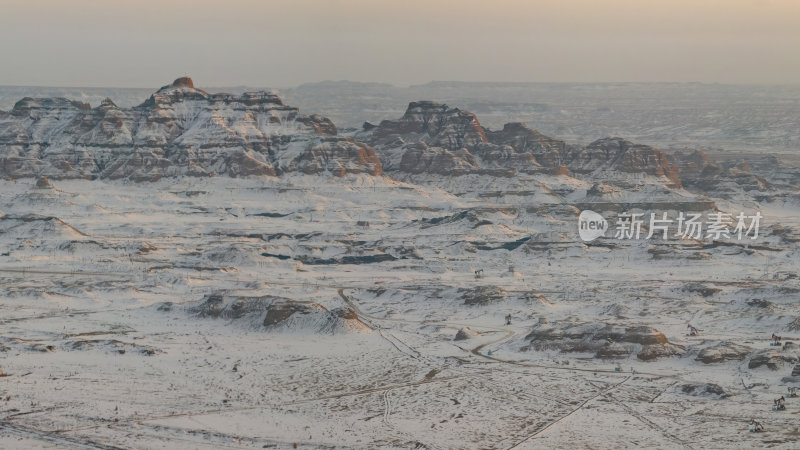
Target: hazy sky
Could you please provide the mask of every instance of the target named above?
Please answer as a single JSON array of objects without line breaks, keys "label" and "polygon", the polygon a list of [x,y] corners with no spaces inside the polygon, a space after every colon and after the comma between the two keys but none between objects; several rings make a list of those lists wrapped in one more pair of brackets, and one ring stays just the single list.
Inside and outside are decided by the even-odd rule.
[{"label": "hazy sky", "polygon": [[201,86],[250,85],[264,87],[284,87],[321,80],[381,81],[401,85],[423,83],[432,80],[497,81],[688,81],[735,83],[800,83],[800,0],[338,0],[70,0],[0,0],[0,85],[157,87],[187,73]]}]

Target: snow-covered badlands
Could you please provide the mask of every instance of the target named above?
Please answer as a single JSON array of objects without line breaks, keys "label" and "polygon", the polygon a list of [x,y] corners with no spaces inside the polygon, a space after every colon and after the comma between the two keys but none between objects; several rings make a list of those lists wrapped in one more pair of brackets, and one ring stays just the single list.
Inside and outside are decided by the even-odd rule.
[{"label": "snow-covered badlands", "polygon": [[[578,236],[579,205],[594,183],[564,175],[533,174],[506,178],[471,173],[447,179],[359,174],[340,176],[291,174],[275,177],[177,177],[142,183],[125,180],[0,180],[0,448],[492,448],[796,448],[800,433],[800,398],[789,397],[789,387],[800,385],[797,361],[800,335],[799,278],[800,208],[795,200],[758,203],[747,197],[718,198],[714,207],[731,213],[760,211],[763,217],[757,240],[614,239],[611,232],[587,245]],[[630,174],[633,187],[611,202],[660,204],[672,212],[696,199],[683,189],[664,191],[658,181]],[[773,399],[786,396],[786,411],[772,411]],[[764,424],[764,433],[750,433],[752,418]],[[782,336],[781,346],[771,346],[772,333]]]}]

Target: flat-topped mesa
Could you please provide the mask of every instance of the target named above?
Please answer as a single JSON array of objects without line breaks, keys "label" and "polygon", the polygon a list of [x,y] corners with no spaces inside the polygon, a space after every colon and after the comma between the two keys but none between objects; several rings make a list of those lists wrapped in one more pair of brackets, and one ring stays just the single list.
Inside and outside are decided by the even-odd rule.
[{"label": "flat-topped mesa", "polygon": [[381,166],[372,148],[349,137],[339,136],[335,125],[327,118],[316,114],[302,115],[297,108],[285,105],[276,93],[268,92],[248,92],[241,95],[211,94],[197,88],[189,77],[183,77],[161,88],[142,104],[133,108],[118,108],[109,98],[93,109],[87,104],[65,99],[22,99],[9,114],[0,115],[0,175],[17,178],[46,176],[52,179],[71,178],[125,178],[137,181],[155,180],[162,177],[186,175],[199,176],[224,175],[232,176],[277,175],[292,172],[340,175],[355,173],[381,174]]},{"label": "flat-topped mesa", "polygon": [[567,165],[571,172],[586,174],[598,171],[616,171],[632,173],[645,173],[650,175],[667,177],[675,187],[680,187],[679,169],[677,165],[670,162],[666,154],[662,151],[646,145],[636,144],[621,138],[614,137],[600,139],[591,143],[575,155],[574,159]]}]

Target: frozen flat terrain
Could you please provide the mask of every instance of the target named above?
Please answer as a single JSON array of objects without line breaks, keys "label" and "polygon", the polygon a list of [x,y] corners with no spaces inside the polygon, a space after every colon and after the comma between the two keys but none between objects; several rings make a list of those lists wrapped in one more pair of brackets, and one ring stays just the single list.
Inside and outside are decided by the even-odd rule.
[{"label": "frozen flat terrain", "polygon": [[[577,238],[576,210],[555,192],[592,187],[574,178],[542,175],[509,179],[456,177],[447,186],[420,179],[413,185],[384,176],[350,175],[339,178],[295,174],[277,178],[172,178],[151,183],[63,180],[39,188],[33,178],[0,183],[0,448],[26,448],[352,448],[795,448],[800,434],[800,399],[788,397],[787,387],[800,385],[791,375],[800,339],[799,208],[794,203],[763,205],[762,237],[751,246],[672,241],[607,241],[587,246]],[[729,200],[718,205],[728,211],[752,211],[752,205]],[[787,411],[771,411],[773,399],[787,394]],[[763,422],[765,433],[748,432],[751,418]],[[785,347],[770,347],[771,333],[784,335]],[[700,336],[688,336],[687,324],[700,328]]]}]

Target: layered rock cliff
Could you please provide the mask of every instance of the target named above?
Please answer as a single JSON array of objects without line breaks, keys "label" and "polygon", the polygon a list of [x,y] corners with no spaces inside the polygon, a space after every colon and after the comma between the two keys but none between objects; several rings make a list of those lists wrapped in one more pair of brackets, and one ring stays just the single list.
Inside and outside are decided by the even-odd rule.
[{"label": "layered rock cliff", "polygon": [[405,114],[399,120],[384,120],[377,127],[367,126],[358,136],[375,147],[386,170],[415,174],[424,173],[458,175],[473,173],[511,176],[517,173],[587,174],[612,171],[627,173],[642,173],[664,178],[667,183],[678,188],[681,184],[678,166],[669,160],[664,152],[649,146],[637,144],[618,138],[600,139],[585,147],[569,145],[562,141],[542,134],[521,123],[506,123],[501,131],[484,130],[475,114],[434,102],[422,101],[410,103]]},{"label": "layered rock cliff", "polygon": [[8,113],[0,113],[0,175],[13,178],[39,176],[54,178],[124,178],[136,181],[155,180],[165,176],[214,176],[280,175],[289,172],[313,174],[327,173],[339,176],[351,173],[380,174],[381,165],[373,149],[368,145],[338,134],[335,125],[324,116],[300,114],[297,108],[285,105],[277,95],[266,92],[251,92],[236,96],[225,94],[211,94],[196,88],[191,78],[183,77],[160,89],[139,106],[127,109],[119,108],[109,98],[96,107],[62,98],[23,98]]}]

